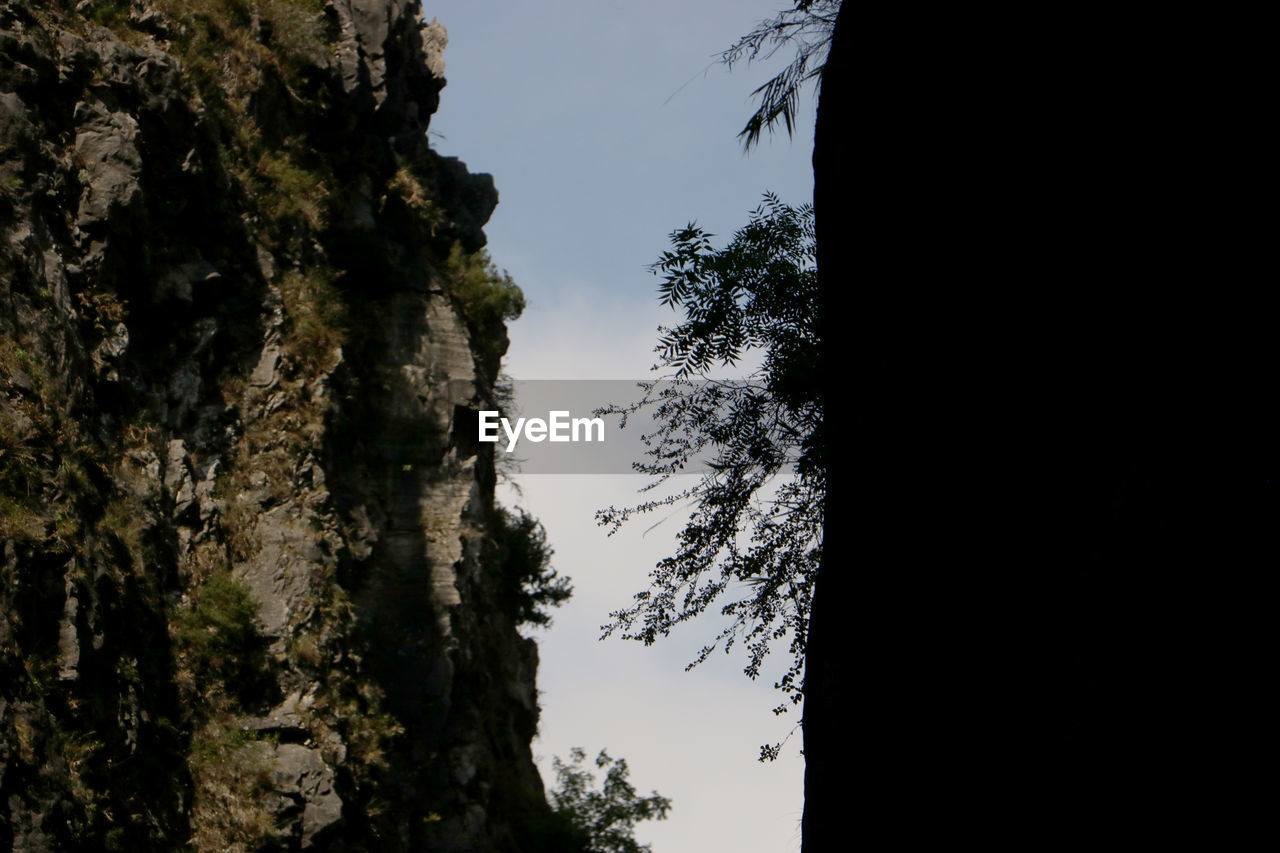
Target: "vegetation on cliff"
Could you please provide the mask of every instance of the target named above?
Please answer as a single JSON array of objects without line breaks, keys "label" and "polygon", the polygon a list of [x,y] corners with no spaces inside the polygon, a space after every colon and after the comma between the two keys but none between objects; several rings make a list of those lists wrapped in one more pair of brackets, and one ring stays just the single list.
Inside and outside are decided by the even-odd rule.
[{"label": "vegetation on cliff", "polygon": [[[429,149],[424,128],[441,83],[428,69],[419,10],[397,5],[384,34],[317,0],[2,2],[0,18],[0,264],[5,310],[0,320],[0,789],[13,820],[0,822],[0,848],[282,850],[341,839],[351,850],[517,844],[521,810],[546,808],[527,747],[536,725],[535,658],[514,629],[568,596],[533,522],[493,506],[491,460],[462,468],[445,427],[456,403],[443,392],[452,377],[471,382],[475,400],[490,397],[507,340],[502,326],[524,307],[519,288],[488,259],[479,229],[496,199],[490,184]],[[436,572],[391,620],[380,607],[417,570]],[[413,553],[395,551],[407,528],[420,537]],[[365,78],[376,71],[389,83],[375,94]],[[492,753],[517,757],[495,771]],[[464,775],[458,755],[481,764]],[[404,521],[405,506],[426,514]]]}]

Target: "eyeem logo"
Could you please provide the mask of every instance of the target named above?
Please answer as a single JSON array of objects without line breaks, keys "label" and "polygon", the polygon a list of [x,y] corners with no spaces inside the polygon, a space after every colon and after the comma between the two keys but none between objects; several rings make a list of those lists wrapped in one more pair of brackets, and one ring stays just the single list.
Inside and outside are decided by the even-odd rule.
[{"label": "eyeem logo", "polygon": [[[497,443],[500,439],[499,425],[509,441],[505,452],[512,453],[523,431],[523,437],[532,442],[538,443],[547,440],[554,442],[604,441],[604,421],[600,418],[570,418],[570,412],[566,410],[549,411],[549,420],[519,417],[513,427],[508,419],[500,416],[500,411],[482,410],[479,414],[479,442]],[[593,428],[598,438],[592,438]]]}]

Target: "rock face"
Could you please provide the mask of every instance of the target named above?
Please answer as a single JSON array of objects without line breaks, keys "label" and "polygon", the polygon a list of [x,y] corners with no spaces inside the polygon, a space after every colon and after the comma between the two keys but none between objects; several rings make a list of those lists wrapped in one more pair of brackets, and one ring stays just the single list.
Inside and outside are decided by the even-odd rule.
[{"label": "rock face", "polygon": [[519,634],[495,534],[493,461],[464,430],[469,410],[491,406],[509,311],[475,290],[486,221],[498,201],[492,180],[430,150],[425,131],[442,89],[444,30],[409,0],[0,2],[0,850],[541,850],[547,809],[529,745],[537,727],[536,648]]}]

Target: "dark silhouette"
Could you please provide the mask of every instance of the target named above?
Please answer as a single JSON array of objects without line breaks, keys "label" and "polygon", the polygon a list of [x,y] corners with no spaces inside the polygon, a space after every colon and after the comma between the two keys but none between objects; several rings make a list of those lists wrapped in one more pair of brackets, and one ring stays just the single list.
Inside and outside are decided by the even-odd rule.
[{"label": "dark silhouette", "polygon": [[[802,829],[803,851],[819,851],[819,838],[835,838],[836,825],[844,820],[847,787],[837,780],[849,772],[832,748],[841,741],[843,695],[840,661],[847,643],[832,608],[848,608],[860,614],[869,602],[859,603],[847,537],[848,519],[840,515],[833,494],[849,488],[848,453],[836,449],[830,441],[831,425],[848,411],[848,400],[840,400],[848,386],[838,371],[847,361],[838,357],[834,321],[845,314],[837,311],[837,300],[849,298],[846,289],[851,283],[850,269],[857,259],[840,245],[838,207],[854,196],[848,190],[849,165],[840,146],[838,124],[850,98],[847,64],[849,12],[840,11],[821,80],[813,159],[819,300],[820,382],[825,418],[815,445],[826,450],[827,484],[823,547],[811,604],[805,666],[803,734],[805,761],[805,805]],[[849,318],[857,328],[863,326],[856,316]]]},{"label": "dark silhouette", "polygon": [[1019,17],[1014,39],[1006,20],[959,13],[901,20],[847,4],[840,15],[822,83],[814,157],[819,279],[824,308],[824,381],[830,423],[858,420],[857,438],[830,453],[828,525],[811,621],[805,705],[806,797],[803,850],[813,853],[892,831],[895,841],[978,838],[999,848],[1091,839],[1225,841],[1260,812],[1250,768],[1270,760],[1261,693],[1270,658],[1263,574],[1276,561],[1274,466],[1236,427],[1258,419],[1228,414],[1222,399],[1256,400],[1274,383],[1246,373],[1274,361],[1256,317],[1275,317],[1271,300],[1242,289],[1258,227],[1223,187],[1251,185],[1248,117],[1257,114],[1240,27],[1231,27],[1231,60],[1202,52],[1218,35],[1138,15]]}]

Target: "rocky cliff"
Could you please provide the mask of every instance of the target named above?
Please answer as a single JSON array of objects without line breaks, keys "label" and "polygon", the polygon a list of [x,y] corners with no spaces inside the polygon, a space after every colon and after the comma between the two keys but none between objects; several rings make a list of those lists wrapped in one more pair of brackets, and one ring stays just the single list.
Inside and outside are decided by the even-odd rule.
[{"label": "rocky cliff", "polygon": [[535,646],[516,632],[522,588],[508,568],[512,537],[493,501],[494,463],[469,437],[467,412],[492,405],[507,320],[522,308],[519,291],[487,261],[481,229],[498,200],[491,179],[431,150],[425,131],[442,89],[444,30],[409,0],[0,0],[0,850],[528,850],[547,845],[544,793],[528,746],[537,726]]}]

